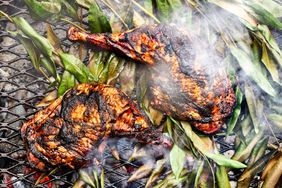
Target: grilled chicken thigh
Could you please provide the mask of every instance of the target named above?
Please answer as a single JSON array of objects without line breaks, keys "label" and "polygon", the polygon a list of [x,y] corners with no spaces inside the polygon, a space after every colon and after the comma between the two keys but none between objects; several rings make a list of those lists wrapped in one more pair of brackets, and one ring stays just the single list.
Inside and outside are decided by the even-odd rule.
[{"label": "grilled chicken thigh", "polygon": [[[199,130],[205,133],[212,133],[218,130],[224,122],[225,119],[231,114],[236,102],[234,93],[231,82],[224,69],[220,67],[211,59],[209,63],[206,58],[201,58],[200,49],[193,44],[193,36],[179,29],[175,26],[167,24],[160,24],[158,25],[146,25],[139,28],[116,34],[105,33],[97,34],[90,34],[79,31],[76,27],[71,27],[68,31],[68,36],[70,40],[87,42],[104,49],[118,51],[135,60],[149,65],[150,76],[149,83],[149,89],[151,100],[151,104],[154,108],[180,120],[187,120]],[[205,46],[200,46],[200,48],[205,48]]]},{"label": "grilled chicken thigh", "polygon": [[51,105],[35,114],[31,119],[24,123],[21,129],[22,138],[27,149],[27,156],[29,161],[32,166],[40,170],[48,170],[55,166],[66,166],[72,168],[77,168],[82,166],[93,158],[93,149],[99,145],[105,138],[115,136],[127,136],[136,138],[139,142],[148,143],[157,143],[160,139],[161,131],[153,130],[151,124],[143,113],[136,104],[129,99],[126,95],[114,87],[108,85],[104,85],[91,83],[92,84],[81,84],[69,91],[63,96],[54,101]]}]

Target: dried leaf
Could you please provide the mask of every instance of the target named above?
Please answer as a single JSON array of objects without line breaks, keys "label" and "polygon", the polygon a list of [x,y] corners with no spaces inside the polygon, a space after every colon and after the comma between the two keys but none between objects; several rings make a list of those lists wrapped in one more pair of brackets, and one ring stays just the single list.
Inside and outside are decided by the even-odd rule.
[{"label": "dried leaf", "polygon": [[37,108],[42,107],[48,106],[50,104],[57,98],[57,90],[53,90],[55,91],[52,91],[45,96],[41,101],[36,104],[36,106]]},{"label": "dried leaf", "polygon": [[271,156],[272,154],[270,153],[264,156],[253,164],[253,165],[247,168],[240,177],[238,181],[238,188],[242,188],[249,187],[251,181],[257,173],[261,172],[265,166],[267,162]]},{"label": "dried leaf", "polygon": [[149,163],[150,164],[145,164],[138,168],[131,176],[128,180],[128,182],[132,182],[143,178],[147,176],[151,173],[152,170],[154,165]]},{"label": "dried leaf", "polygon": [[262,174],[261,179],[264,180],[266,179],[266,177],[270,171],[275,166],[279,160],[279,157],[280,159],[282,155],[280,151],[279,153],[276,153],[268,162],[265,168],[264,169],[263,173]]},{"label": "dried leaf", "polygon": [[47,39],[48,39],[50,43],[54,48],[57,52],[58,53],[62,53],[63,51],[62,49],[60,40],[54,32],[50,24],[47,24]]},{"label": "dried leaf", "polygon": [[152,173],[147,181],[145,188],[147,188],[151,186],[157,179],[161,174],[162,170],[163,171],[166,161],[166,159],[160,159],[162,160],[158,160],[156,163],[156,167],[155,165],[153,172],[152,170]]},{"label": "dried leaf", "polygon": [[96,188],[95,184],[92,179],[88,174],[89,173],[84,172],[86,171],[81,170],[79,171],[80,179],[86,183],[93,188]]},{"label": "dried leaf", "polygon": [[261,60],[264,64],[271,75],[272,79],[279,84],[280,83],[279,78],[278,70],[277,67],[273,61],[271,57],[270,58],[265,44],[262,44],[262,58]]}]

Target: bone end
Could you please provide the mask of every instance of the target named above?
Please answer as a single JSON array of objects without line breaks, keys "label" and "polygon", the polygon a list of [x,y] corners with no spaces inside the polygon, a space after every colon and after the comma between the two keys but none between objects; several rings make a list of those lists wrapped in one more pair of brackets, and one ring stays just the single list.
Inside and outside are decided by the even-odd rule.
[{"label": "bone end", "polygon": [[72,26],[72,27],[69,28],[67,32],[67,36],[69,40],[74,41],[85,41],[86,39],[85,35],[77,28]]}]

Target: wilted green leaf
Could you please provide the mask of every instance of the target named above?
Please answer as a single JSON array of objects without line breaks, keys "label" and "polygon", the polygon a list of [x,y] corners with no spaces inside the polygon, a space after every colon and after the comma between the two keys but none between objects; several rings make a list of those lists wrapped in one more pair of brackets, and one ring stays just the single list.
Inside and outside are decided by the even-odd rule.
[{"label": "wilted green leaf", "polygon": [[259,131],[259,129],[261,125],[261,121],[263,116],[263,106],[262,102],[258,99],[250,86],[246,83],[245,84],[245,95],[248,106],[249,111],[251,116],[255,131],[257,134]]},{"label": "wilted green leaf", "polygon": [[53,61],[44,57],[40,58],[40,64],[54,77],[58,82],[60,78],[58,74],[57,75],[57,70],[55,65]]},{"label": "wilted green leaf", "polygon": [[[278,114],[267,114],[266,116],[268,120],[272,125],[276,127],[277,132],[281,132],[282,128],[282,115]],[[281,107],[280,108],[281,110]]]},{"label": "wilted green leaf", "polygon": [[190,139],[192,141],[194,146],[202,153],[219,165],[224,166],[226,166],[234,168],[245,168],[246,166],[246,165],[242,163],[235,160],[229,159],[226,157],[224,155],[211,153],[211,151],[206,147],[204,142],[203,141],[197,134],[193,132],[191,127],[188,123],[184,122],[181,122],[182,126],[185,131],[186,134]]},{"label": "wilted green leaf", "polygon": [[257,3],[250,1],[245,1],[245,3],[254,11],[250,11],[251,15],[253,12],[253,16],[255,16],[258,20],[264,24],[268,25],[270,27],[275,28],[282,29],[282,24],[272,13],[267,10],[262,6],[258,3]]},{"label": "wilted green leaf", "polygon": [[73,88],[75,85],[75,80],[74,76],[67,71],[64,71],[64,72],[61,79],[58,89],[58,96],[60,96],[64,94],[67,90]]},{"label": "wilted green leaf", "polygon": [[90,30],[92,33],[96,33],[111,32],[111,28],[110,24],[107,19],[107,18],[101,10],[97,3],[96,2],[91,4],[88,15],[88,22],[90,29]]},{"label": "wilted green leaf", "polygon": [[251,77],[258,85],[263,90],[267,93],[272,96],[276,96],[276,92],[269,82],[266,76],[265,76],[259,71],[257,69],[254,65],[251,58],[250,59],[249,55],[242,50],[235,47],[231,47],[231,52],[236,59],[242,69],[243,69],[247,76]]},{"label": "wilted green leaf", "polygon": [[122,71],[119,75],[119,77],[121,88],[122,91],[128,94],[131,94],[135,86],[135,82],[136,68],[136,63],[132,62],[134,61],[129,61],[124,64],[124,67]]},{"label": "wilted green leaf", "polygon": [[155,166],[152,172],[152,173],[147,181],[145,188],[147,188],[151,186],[157,179],[161,174],[161,173],[163,170],[165,166],[166,160],[167,159],[162,159],[157,161]]},{"label": "wilted green leaf", "polygon": [[98,82],[101,83],[106,83],[108,79],[108,74],[110,65],[113,60],[116,56],[114,53],[111,53],[107,59],[99,76],[99,78]]},{"label": "wilted green leaf", "polygon": [[246,165],[240,162],[235,160],[229,159],[225,156],[220,154],[206,153],[205,155],[209,158],[215,160],[213,161],[217,163],[217,164],[221,166],[225,166],[235,168],[243,168],[247,167]]},{"label": "wilted green leaf", "polygon": [[108,76],[107,80],[107,84],[109,84],[118,77],[120,73],[123,69],[124,68],[125,60],[117,57],[114,57],[110,63],[109,63]]},{"label": "wilted green leaf", "polygon": [[258,25],[257,28],[260,32],[258,33],[259,32],[254,33],[256,37],[258,37],[268,48],[275,58],[278,63],[279,63],[280,67],[282,67],[282,54],[276,41],[272,35],[268,27],[264,25]]},{"label": "wilted green leaf", "polygon": [[52,56],[53,48],[53,47],[46,38],[45,38],[35,31],[32,27],[24,18],[20,17],[14,17],[13,20],[18,29],[22,31],[25,35],[31,39],[39,50],[43,52],[42,53],[50,57]]},{"label": "wilted green leaf", "polygon": [[200,177],[203,171],[204,165],[204,161],[201,161],[199,167],[196,169],[197,171],[195,178],[195,180],[194,187],[198,187]]},{"label": "wilted green leaf", "polygon": [[93,183],[93,178],[90,177],[87,172],[86,172],[82,170],[79,171],[80,179],[89,185],[93,188],[96,188],[94,181]]},{"label": "wilted green leaf", "polygon": [[107,52],[91,52],[90,55],[89,62],[87,66],[92,74],[93,74],[94,78],[94,79],[97,83],[103,70],[105,65],[104,62],[109,57],[109,53]]},{"label": "wilted green leaf", "polygon": [[252,151],[251,155],[248,162],[248,166],[250,166],[255,162],[261,158],[265,153],[267,147],[268,139],[269,138],[264,137],[266,138],[264,138],[257,143]]},{"label": "wilted green leaf", "polygon": [[76,79],[81,83],[85,83],[95,81],[94,77],[87,67],[77,58],[74,56],[70,54],[65,53],[61,53],[59,54],[65,69],[75,76]]},{"label": "wilted green leaf", "polygon": [[23,45],[27,52],[35,69],[37,69],[38,71],[40,64],[40,60],[39,56],[40,54],[39,50],[35,47],[31,40],[19,34],[18,33],[17,37]]},{"label": "wilted green leaf", "polygon": [[264,133],[264,130],[260,130],[258,134],[254,134],[254,136],[253,136],[249,134],[248,136],[249,140],[246,147],[244,147],[240,150],[236,150],[236,152],[233,156],[232,159],[236,160],[237,161],[245,161],[250,155],[254,147],[257,143],[262,137]]},{"label": "wilted green leaf", "polygon": [[53,15],[59,13],[61,10],[61,4],[57,1],[47,1],[29,0],[24,0],[34,18],[37,19],[44,19],[49,18]]},{"label": "wilted green leaf", "polygon": [[236,106],[233,111],[233,113],[228,123],[227,134],[228,135],[232,132],[236,124],[238,119],[241,112],[241,105],[243,97],[243,93],[241,91],[239,86],[237,86],[236,89],[235,93],[236,97]]},{"label": "wilted green leaf", "polygon": [[247,26],[254,27],[258,26],[257,25],[257,21],[245,10],[244,9],[240,3],[236,4],[236,3],[232,1],[216,0],[208,0],[208,2],[212,3],[218,6],[231,13],[245,21],[244,23],[243,21],[244,25],[246,21],[247,25]]},{"label": "wilted green leaf", "polygon": [[231,187],[228,176],[226,169],[224,166],[217,166],[216,170],[216,174],[217,184],[219,188],[231,188]]},{"label": "wilted green leaf", "polygon": [[279,84],[280,83],[279,78],[278,71],[277,67],[270,56],[269,55],[266,47],[265,44],[262,44],[262,59],[261,59],[264,64],[271,75],[273,80]]},{"label": "wilted green leaf", "polygon": [[66,7],[64,7],[67,15],[68,16],[76,20],[78,20],[77,9],[77,7],[74,1],[74,0],[71,1],[67,0],[61,0],[62,4]]},{"label": "wilted green leaf", "polygon": [[183,169],[183,167],[185,160],[185,152],[175,144],[174,145],[170,153],[170,162],[172,170],[177,180],[178,178],[179,180],[179,177]]},{"label": "wilted green leaf", "polygon": [[162,21],[166,20],[170,20],[172,17],[173,12],[177,11],[182,8],[182,2],[179,0],[156,0],[156,5],[158,16]]}]

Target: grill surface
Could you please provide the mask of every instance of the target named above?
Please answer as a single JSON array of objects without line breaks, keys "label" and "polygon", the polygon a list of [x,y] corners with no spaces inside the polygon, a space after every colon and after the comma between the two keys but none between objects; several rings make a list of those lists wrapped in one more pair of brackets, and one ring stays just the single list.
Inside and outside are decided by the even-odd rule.
[{"label": "grill surface", "polygon": [[[4,18],[0,18],[0,24],[1,28],[0,33],[0,187],[33,187],[36,185],[36,187],[71,187],[78,178],[78,174],[75,170],[60,172],[50,175],[42,182],[38,184],[35,183],[37,178],[42,174],[35,171],[30,168],[26,160],[24,147],[19,132],[22,122],[30,117],[39,110],[34,105],[39,101],[47,94],[51,91],[48,87],[48,83],[33,67],[23,47],[14,39],[5,30],[12,30],[16,28]],[[136,169],[140,164],[131,163],[126,160],[115,161],[110,153],[106,152],[103,157],[106,163],[103,167],[105,171],[105,187],[121,187],[126,185],[129,187],[144,187],[146,181],[144,179],[130,184],[125,183],[131,174],[125,172],[124,167]],[[37,31],[44,31],[45,26],[41,23],[32,21],[22,1],[14,0],[5,0],[0,2],[0,10],[8,13],[12,16],[18,15],[24,17],[34,26]],[[61,23],[53,26],[55,32],[59,36],[66,51],[70,50],[70,43],[66,38],[65,34],[66,29],[66,24]],[[121,143],[118,148],[119,153],[126,155],[133,150],[132,141],[125,139],[121,139],[116,142]],[[222,136],[215,139],[220,145],[220,153],[225,153],[234,150],[234,145],[225,142]],[[237,180],[242,171],[239,171],[230,176],[230,180]],[[252,186],[257,186],[257,180],[253,180]]]},{"label": "grill surface", "polygon": [[[22,122],[29,118],[39,110],[34,105],[51,91],[48,87],[48,83],[44,77],[33,68],[32,64],[29,59],[25,50],[6,30],[14,30],[14,25],[10,23],[4,18],[0,18],[1,27],[0,34],[0,124],[0,187],[33,187],[36,185],[36,187],[71,187],[78,178],[78,173],[74,170],[59,172],[49,176],[40,183],[36,184],[36,180],[42,173],[31,170],[25,156],[25,151],[19,132]],[[112,177],[105,179],[105,187],[119,187],[125,184],[130,175],[124,171],[124,166],[131,167],[135,170],[139,165],[130,163],[125,160],[115,161],[110,154],[106,151],[103,157],[104,161],[109,161],[103,168],[107,177]],[[5,0],[0,2],[0,10],[7,13],[12,16],[21,16],[28,20],[36,30],[42,33],[45,29],[45,25],[41,23],[32,21],[25,7],[23,1],[11,0]],[[70,44],[66,37],[66,28],[63,23],[53,26],[55,33],[59,36],[66,51],[70,50]],[[120,144],[118,151],[125,154],[133,149],[131,141],[124,139],[119,139]],[[130,184],[129,187],[144,187],[144,181],[141,181]]]}]

